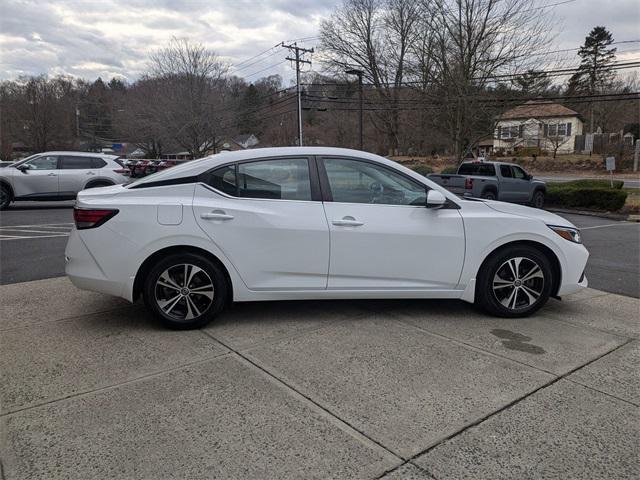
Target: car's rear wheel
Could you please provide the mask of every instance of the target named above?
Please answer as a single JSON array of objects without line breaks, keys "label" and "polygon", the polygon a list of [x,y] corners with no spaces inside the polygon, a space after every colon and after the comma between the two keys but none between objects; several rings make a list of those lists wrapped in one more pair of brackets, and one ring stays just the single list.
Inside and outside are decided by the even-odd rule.
[{"label": "car's rear wheel", "polygon": [[488,200],[496,200],[497,197],[496,196],[495,192],[494,192],[490,190],[482,193],[481,198]]},{"label": "car's rear wheel", "polygon": [[485,261],[478,277],[478,282],[476,292],[476,302],[490,314],[505,317],[523,317],[532,314],[546,303],[550,295],[554,283],[552,266],[550,260],[539,249],[526,245],[508,247],[498,251]]},{"label": "car's rear wheel", "polygon": [[147,274],[144,285],[143,294],[146,305],[165,326],[174,329],[187,329],[198,328],[207,324],[223,309],[227,295],[227,286],[225,276],[218,266],[208,258],[196,254],[189,253],[171,255],[158,262]]},{"label": "car's rear wheel", "polygon": [[8,186],[4,185],[0,185],[0,210],[3,210],[7,208],[10,204],[13,198],[12,193]]}]

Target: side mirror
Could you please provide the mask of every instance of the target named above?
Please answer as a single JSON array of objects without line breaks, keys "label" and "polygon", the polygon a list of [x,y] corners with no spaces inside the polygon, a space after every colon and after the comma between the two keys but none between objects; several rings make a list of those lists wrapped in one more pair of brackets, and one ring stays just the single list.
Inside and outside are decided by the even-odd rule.
[{"label": "side mirror", "polygon": [[22,164],[15,167],[15,168],[19,170],[23,173],[28,173],[26,172],[30,169],[29,165]]},{"label": "side mirror", "polygon": [[427,194],[426,205],[427,208],[435,208],[433,209],[441,208],[446,202],[446,197],[440,192],[436,190],[429,190]]}]

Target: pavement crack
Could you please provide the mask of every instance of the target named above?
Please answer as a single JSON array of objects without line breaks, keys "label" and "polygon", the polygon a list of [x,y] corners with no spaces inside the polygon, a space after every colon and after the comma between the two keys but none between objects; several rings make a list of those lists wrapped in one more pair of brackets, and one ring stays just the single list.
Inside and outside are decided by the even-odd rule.
[{"label": "pavement crack", "polygon": [[431,451],[441,445],[486,421],[491,418],[507,410],[540,391],[549,387],[564,379],[570,375],[605,357],[613,353],[634,341],[630,338],[629,340],[585,363],[563,374],[558,376],[538,387],[526,394],[508,403],[502,407],[490,413],[479,418],[453,433],[443,438],[421,451],[408,458],[405,463],[411,462],[421,456]]},{"label": "pavement crack", "polygon": [[339,422],[388,453],[403,461],[408,461],[404,457],[370,436],[361,430],[339,416],[326,407],[319,403],[311,397],[293,386],[289,383],[264,367],[251,358],[223,342],[208,332],[202,331],[208,336],[262,372],[279,384],[292,391],[309,402],[322,411]]},{"label": "pavement crack", "polygon": [[67,400],[109,390],[159,376],[203,363],[218,359],[230,355],[232,352],[225,352],[214,355],[196,361],[183,364],[167,369],[146,374],[118,383],[101,386],[97,388],[81,391],[57,398],[52,399],[26,406],[6,411],[0,412],[0,418],[8,417],[25,411],[34,409]]}]

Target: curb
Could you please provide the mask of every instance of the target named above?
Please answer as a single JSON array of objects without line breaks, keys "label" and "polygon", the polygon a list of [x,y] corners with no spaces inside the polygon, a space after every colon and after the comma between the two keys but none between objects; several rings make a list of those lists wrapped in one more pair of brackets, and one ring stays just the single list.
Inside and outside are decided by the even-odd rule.
[{"label": "curb", "polygon": [[575,214],[579,215],[599,217],[604,218],[621,221],[625,221],[640,222],[640,215],[632,214],[619,214],[615,213],[598,211],[586,210],[580,210],[557,208],[545,208],[545,210],[556,213]]}]

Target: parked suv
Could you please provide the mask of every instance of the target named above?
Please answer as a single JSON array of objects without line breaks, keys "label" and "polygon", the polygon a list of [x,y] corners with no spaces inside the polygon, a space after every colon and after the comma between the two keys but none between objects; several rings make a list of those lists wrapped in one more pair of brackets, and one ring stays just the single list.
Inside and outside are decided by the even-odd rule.
[{"label": "parked suv", "polygon": [[15,163],[0,170],[0,209],[6,209],[12,201],[31,200],[65,200],[74,199],[79,191],[89,188],[108,186],[125,183],[130,178],[124,175],[127,171],[117,156],[87,152],[45,152]]},{"label": "parked suv", "polygon": [[429,179],[460,196],[527,204],[531,205],[537,208],[543,208],[546,189],[545,182],[535,179],[516,164],[500,162],[469,161],[463,163],[459,166],[457,174],[428,174]]}]

